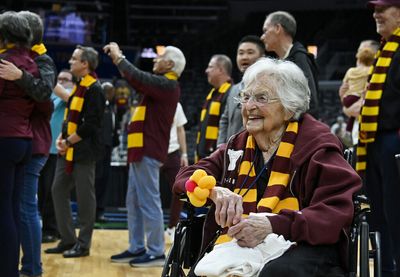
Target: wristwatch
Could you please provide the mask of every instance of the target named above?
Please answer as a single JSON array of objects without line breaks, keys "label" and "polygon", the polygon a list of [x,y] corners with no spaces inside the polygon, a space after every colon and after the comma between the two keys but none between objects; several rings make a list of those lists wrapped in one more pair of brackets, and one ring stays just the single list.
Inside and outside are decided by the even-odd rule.
[{"label": "wristwatch", "polygon": [[118,65],[122,60],[126,58],[122,53],[122,51],[118,56],[115,62],[116,65]]},{"label": "wristwatch", "polygon": [[68,148],[69,147],[73,144],[68,140],[68,138],[65,139],[65,140],[65,143]]}]

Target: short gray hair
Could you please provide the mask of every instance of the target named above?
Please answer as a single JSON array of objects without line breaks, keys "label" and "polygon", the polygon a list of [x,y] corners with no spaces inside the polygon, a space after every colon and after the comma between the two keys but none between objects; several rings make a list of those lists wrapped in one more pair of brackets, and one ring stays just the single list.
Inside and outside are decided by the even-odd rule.
[{"label": "short gray hair", "polygon": [[32,40],[32,35],[30,27],[28,21],[23,17],[17,13],[13,11],[8,11],[0,14],[0,38],[5,45],[10,43],[15,44],[21,47],[25,47],[30,48],[31,38]]},{"label": "short gray hair", "polygon": [[99,60],[98,59],[98,53],[94,48],[85,46],[77,45],[76,48],[82,50],[81,59],[81,61],[84,61],[88,62],[89,71],[92,72],[94,72],[98,65]]},{"label": "short gray hair", "polygon": [[232,64],[231,59],[227,56],[223,54],[216,54],[212,56],[212,59],[215,59],[218,66],[219,66],[224,70],[227,75],[231,76],[232,72]]},{"label": "short gray hair", "polygon": [[292,120],[298,120],[302,114],[306,112],[309,108],[310,96],[310,91],[307,79],[301,69],[295,64],[293,62],[268,58],[261,58],[247,69],[243,77],[244,90],[248,90],[250,86],[257,86],[260,88],[264,88],[268,87],[274,89],[285,111],[289,113],[293,113]]},{"label": "short gray hair", "polygon": [[290,13],[283,11],[278,11],[271,13],[265,18],[268,19],[272,25],[275,25],[280,24],[288,35],[289,35],[293,38],[295,37],[297,30],[297,24],[295,19]]},{"label": "short gray hair", "polygon": [[167,46],[163,55],[165,60],[170,60],[174,62],[174,67],[171,69],[179,76],[181,75],[184,69],[186,64],[186,60],[184,55],[182,51],[178,48],[173,46]]},{"label": "short gray hair", "polygon": [[38,44],[42,43],[43,35],[43,25],[41,17],[37,14],[29,11],[22,11],[18,12],[18,14],[25,18],[28,22],[32,33],[32,39],[31,44],[32,46]]}]

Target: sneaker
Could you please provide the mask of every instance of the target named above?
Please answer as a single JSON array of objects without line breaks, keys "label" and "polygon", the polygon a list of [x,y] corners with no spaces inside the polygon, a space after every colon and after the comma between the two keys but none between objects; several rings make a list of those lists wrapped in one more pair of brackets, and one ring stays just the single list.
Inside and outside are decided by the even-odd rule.
[{"label": "sneaker", "polygon": [[165,255],[157,256],[146,254],[143,255],[143,256],[136,258],[133,259],[129,262],[130,266],[135,267],[154,267],[163,266],[165,262]]},{"label": "sneaker", "polygon": [[164,233],[165,237],[166,243],[172,244],[174,241],[174,239],[175,227],[171,227],[173,228],[167,228]]},{"label": "sneaker", "polygon": [[132,260],[132,259],[137,258],[147,253],[145,249],[142,250],[135,253],[132,253],[127,250],[119,254],[118,254],[111,256],[111,260],[112,262],[121,263],[127,263]]}]

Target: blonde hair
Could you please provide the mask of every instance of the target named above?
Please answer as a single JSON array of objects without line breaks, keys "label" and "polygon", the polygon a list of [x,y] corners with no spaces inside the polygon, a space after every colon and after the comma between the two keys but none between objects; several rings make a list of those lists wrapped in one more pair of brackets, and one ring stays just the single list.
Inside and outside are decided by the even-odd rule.
[{"label": "blonde hair", "polygon": [[362,65],[370,66],[373,64],[375,56],[375,51],[372,49],[368,47],[364,47],[366,48],[362,48],[357,52],[356,57]]}]

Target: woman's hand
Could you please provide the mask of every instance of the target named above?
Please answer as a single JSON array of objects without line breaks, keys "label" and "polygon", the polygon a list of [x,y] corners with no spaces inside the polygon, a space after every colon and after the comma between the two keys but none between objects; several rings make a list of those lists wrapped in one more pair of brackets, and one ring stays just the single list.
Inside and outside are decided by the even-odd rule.
[{"label": "woman's hand", "polygon": [[242,220],[237,224],[229,228],[228,235],[236,239],[239,246],[244,247],[254,248],[264,240],[266,236],[272,233],[272,227],[268,217],[253,215],[251,215],[247,218]]},{"label": "woman's hand", "polygon": [[242,213],[243,215],[242,197],[226,188],[220,187],[214,187],[211,191],[209,198],[214,202],[216,207],[215,212],[215,217],[216,223],[222,227],[229,227],[238,223],[241,219]]},{"label": "woman's hand", "polygon": [[20,80],[23,74],[22,70],[21,70],[12,63],[6,60],[1,60],[0,63],[0,78],[11,81]]}]

